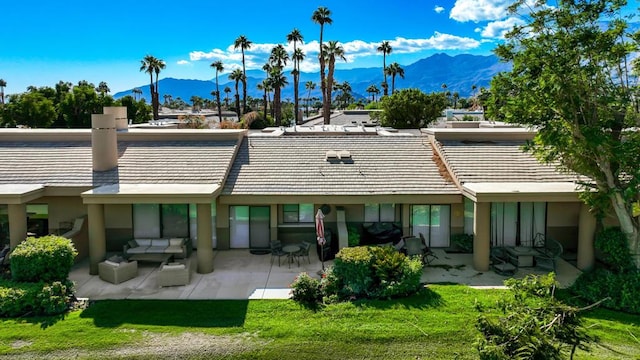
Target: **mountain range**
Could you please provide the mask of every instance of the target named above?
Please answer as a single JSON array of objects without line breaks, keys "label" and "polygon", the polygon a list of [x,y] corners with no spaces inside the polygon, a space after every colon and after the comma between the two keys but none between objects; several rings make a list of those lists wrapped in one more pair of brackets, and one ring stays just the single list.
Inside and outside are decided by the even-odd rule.
[{"label": "mountain range", "polygon": [[[472,95],[472,86],[475,85],[478,89],[489,86],[491,78],[499,72],[509,70],[510,65],[499,61],[497,57],[492,55],[487,56],[464,54],[453,56],[441,53],[417,61],[409,65],[403,66],[405,78],[395,77],[395,89],[412,88],[417,88],[427,93],[443,91],[442,84],[447,84],[447,90],[452,93],[458,92],[461,97],[467,97]],[[163,94],[170,94],[175,100],[178,96],[188,103],[193,95],[205,98],[211,98],[211,93],[215,88],[215,79],[207,80],[164,78],[159,80],[160,98],[162,103]],[[347,81],[351,85],[353,97],[357,99],[371,97],[365,90],[374,83],[382,92],[381,84],[383,80],[382,67],[336,70],[334,77],[337,82]],[[262,98],[263,92],[257,89],[257,85],[265,78],[265,72],[261,70],[248,70],[247,75],[247,96]],[[311,73],[301,72],[300,81],[300,98],[307,98],[308,92],[303,85],[310,80],[317,84],[316,89],[311,92],[311,96],[320,98],[319,73]],[[219,85],[222,100],[226,94],[222,91],[227,85],[232,91],[229,95],[231,102],[235,94],[235,82],[230,80],[227,73],[221,73],[219,77]],[[293,80],[291,74],[287,71],[288,85],[282,89],[282,100],[293,99]],[[149,84],[142,84],[136,88],[142,90],[142,97],[150,101]],[[115,99],[128,95],[132,95],[132,89],[114,94]],[[240,96],[242,96],[242,83],[239,87]],[[391,78],[388,82],[391,88]]]}]

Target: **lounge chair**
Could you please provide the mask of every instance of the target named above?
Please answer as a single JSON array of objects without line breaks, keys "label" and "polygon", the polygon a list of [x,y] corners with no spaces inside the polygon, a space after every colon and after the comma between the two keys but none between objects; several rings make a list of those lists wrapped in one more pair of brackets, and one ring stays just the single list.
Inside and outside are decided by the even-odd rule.
[{"label": "lounge chair", "polygon": [[300,258],[307,257],[309,265],[310,263],[310,258],[309,253],[311,246],[312,245],[307,242],[302,242],[300,245],[300,250],[294,254],[298,259],[298,266],[300,263]]},{"label": "lounge chair", "polygon": [[283,251],[281,241],[277,240],[272,240],[270,243],[271,255],[272,255],[271,260],[271,264],[272,266],[274,261],[274,257],[278,257],[278,266],[282,265],[281,264],[280,258],[288,255],[287,253]]},{"label": "lounge chair", "polygon": [[425,264],[424,253],[424,248],[419,238],[415,237],[404,238],[405,242],[406,255],[410,257],[419,257],[422,263]]},{"label": "lounge chair", "polygon": [[424,245],[424,260],[426,265],[430,265],[431,261],[435,260],[433,259],[438,259],[437,255],[434,253],[427,243],[422,233],[419,233],[419,236],[423,245]]},{"label": "lounge chair", "polygon": [[503,247],[492,247],[490,253],[491,267],[497,274],[505,276],[514,276],[518,269],[518,261],[517,257],[513,255]]},{"label": "lounge chair", "polygon": [[534,248],[538,254],[534,255],[536,266],[544,269],[551,270],[555,272],[558,258],[563,254],[563,246],[557,241],[540,233],[536,235],[534,242]]}]

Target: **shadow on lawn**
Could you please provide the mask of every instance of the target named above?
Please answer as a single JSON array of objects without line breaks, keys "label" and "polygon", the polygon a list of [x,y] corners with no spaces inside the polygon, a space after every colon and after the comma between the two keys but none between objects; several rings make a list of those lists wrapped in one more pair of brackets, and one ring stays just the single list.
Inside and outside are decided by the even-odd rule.
[{"label": "shadow on lawn", "polygon": [[409,309],[424,309],[438,307],[444,305],[444,301],[440,295],[430,289],[425,287],[416,294],[411,296],[386,300],[357,300],[353,302],[356,306],[377,308],[378,309],[389,309],[401,307]]},{"label": "shadow on lawn", "polygon": [[213,301],[209,300],[197,301],[133,300],[106,300],[93,303],[81,313],[80,318],[93,318],[95,325],[99,327],[115,327],[125,324],[137,324],[167,326],[202,327],[240,327],[244,325],[249,301],[225,301],[221,300]]}]

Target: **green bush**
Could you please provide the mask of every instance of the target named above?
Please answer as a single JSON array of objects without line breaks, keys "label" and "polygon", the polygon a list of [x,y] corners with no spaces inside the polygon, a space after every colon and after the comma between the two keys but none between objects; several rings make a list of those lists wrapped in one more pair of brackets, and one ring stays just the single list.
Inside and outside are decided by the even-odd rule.
[{"label": "green bush", "polygon": [[68,309],[73,297],[73,283],[67,280],[62,282],[58,281],[50,283],[36,282],[12,282],[0,283],[0,317],[7,317],[53,315],[62,313]]},{"label": "green bush", "polygon": [[629,250],[627,238],[621,230],[617,227],[613,227],[602,230],[596,237],[595,246],[603,258],[599,259],[604,262],[607,266],[616,272],[622,272],[634,269],[635,268],[632,257]]},{"label": "green bush", "polygon": [[30,237],[21,243],[13,250],[11,258],[11,269],[12,279],[17,282],[42,282],[63,281],[67,279],[77,253],[74,246],[70,240],[59,236],[51,235],[39,238]]},{"label": "green bush", "polygon": [[[420,279],[422,272],[422,262],[418,259],[412,259],[397,251],[392,247],[362,246],[364,247],[343,248],[336,256],[331,275],[338,279],[333,282],[342,286],[336,290],[340,298],[350,297],[386,298],[409,295],[417,292],[421,288]],[[336,291],[335,286],[331,291]],[[324,295],[332,295],[330,292]]]},{"label": "green bush", "polygon": [[592,271],[581,274],[572,286],[570,290],[589,303],[594,303],[606,298],[611,298],[602,304],[604,307],[635,314],[640,314],[640,272],[635,270],[622,273],[617,273],[607,269],[597,268]]},{"label": "green bush", "polygon": [[351,225],[349,226],[348,227],[348,246],[351,247],[355,247],[359,245],[361,236],[360,232],[357,226]]},{"label": "green bush", "polygon": [[300,273],[293,282],[291,286],[292,292],[292,299],[304,305],[315,305],[321,300],[322,296],[320,285],[320,281],[311,277],[306,273]]}]

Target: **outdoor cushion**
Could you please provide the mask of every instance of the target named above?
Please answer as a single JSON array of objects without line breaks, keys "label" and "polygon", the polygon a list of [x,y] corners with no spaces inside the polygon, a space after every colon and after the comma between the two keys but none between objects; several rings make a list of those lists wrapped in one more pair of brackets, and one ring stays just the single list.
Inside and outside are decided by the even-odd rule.
[{"label": "outdoor cushion", "polygon": [[130,248],[127,250],[127,254],[142,254],[146,253],[149,248],[148,246],[140,246],[136,247]]},{"label": "outdoor cushion", "polygon": [[151,246],[151,239],[137,239],[135,240],[138,245],[138,246],[142,247],[146,247]]},{"label": "outdoor cushion", "polygon": [[167,265],[163,265],[162,270],[172,270],[185,269],[185,265],[183,264],[172,265],[166,264]]},{"label": "outdoor cushion", "polygon": [[165,248],[163,252],[169,254],[183,253],[183,250],[181,246],[169,246]]},{"label": "outdoor cushion", "polygon": [[115,255],[110,257],[106,260],[116,263],[119,263],[126,262],[126,261],[123,257],[118,255]]},{"label": "outdoor cushion", "polygon": [[151,246],[154,247],[165,247],[169,246],[169,240],[167,239],[153,239],[151,242]]},{"label": "outdoor cushion", "polygon": [[111,261],[109,260],[105,260],[104,263],[108,264],[108,265],[116,267],[120,265],[120,263]]},{"label": "outdoor cushion", "polygon": [[145,252],[148,253],[164,253],[164,252],[167,247],[165,246],[151,246],[147,248]]},{"label": "outdoor cushion", "polygon": [[128,241],[128,244],[130,248],[138,247],[140,245],[135,241],[137,240],[133,239]]},{"label": "outdoor cushion", "polygon": [[169,246],[181,246],[183,243],[183,239],[181,238],[172,238],[170,239],[169,240]]}]

